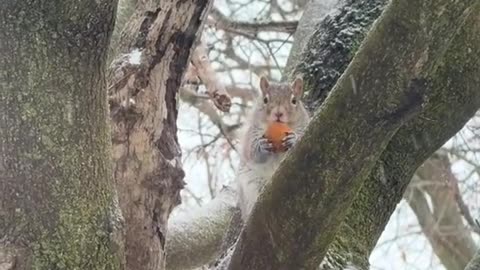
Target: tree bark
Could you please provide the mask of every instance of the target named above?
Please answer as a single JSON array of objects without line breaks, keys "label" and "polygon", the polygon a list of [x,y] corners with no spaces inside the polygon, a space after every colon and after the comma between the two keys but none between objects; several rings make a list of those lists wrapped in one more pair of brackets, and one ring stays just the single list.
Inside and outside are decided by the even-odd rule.
[{"label": "tree bark", "polygon": [[105,77],[105,65],[110,38],[114,23],[116,1],[101,0],[93,1],[21,1],[7,0],[2,2],[0,13],[0,189],[0,269],[123,269],[121,218],[116,204],[111,171],[111,145],[107,117],[107,105]]},{"label": "tree bark", "polygon": [[[328,14],[317,26],[312,35],[308,37],[306,41],[295,41],[305,43],[302,53],[294,63],[295,67],[292,78],[298,74],[303,74],[306,78],[306,94],[304,100],[312,112],[321,105],[349,64],[360,46],[375,20],[379,17],[385,6],[390,1],[384,0],[376,0],[372,1],[360,0],[345,0],[338,3],[334,14]],[[295,54],[288,57],[294,58]]]},{"label": "tree bark", "polygon": [[180,203],[180,190],[184,187],[181,153],[176,134],[177,130],[176,122],[177,118],[178,92],[197,34],[205,20],[210,4],[209,0],[199,0],[171,1],[143,1],[137,5],[137,9],[122,35],[120,49],[121,53],[112,64],[110,80],[110,103],[113,131],[113,139],[114,174],[119,194],[120,205],[124,214],[126,223],[126,256],[128,269],[140,269],[151,270],[164,269],[165,259],[164,249],[167,232],[167,220],[173,208]]},{"label": "tree bark", "polygon": [[[478,16],[479,8],[478,1],[470,1],[476,5],[466,8],[457,7],[461,10],[451,9],[451,16],[461,22],[451,22],[450,27],[464,25],[461,29],[457,30],[455,38],[451,42],[451,47],[446,51],[442,61],[433,74],[426,76],[426,80],[431,82],[430,90],[439,92],[430,101],[421,114],[400,129],[390,142],[357,196],[330,249],[331,253],[335,255],[333,261],[338,261],[340,257],[349,257],[356,261],[367,262],[369,256],[396,206],[399,202],[417,167],[457,132],[473,116],[480,106],[480,93],[477,86],[480,80],[477,74],[480,72],[479,58],[480,48],[480,32]],[[441,46],[431,48],[446,49]],[[361,230],[362,234],[354,233]],[[464,7],[469,3],[463,2]]]},{"label": "tree bark", "polygon": [[[405,104],[414,105],[417,99],[408,94],[398,100],[384,94],[400,94],[407,84],[404,80],[413,82],[407,90],[427,88],[426,95],[428,101],[423,108],[423,115],[442,116],[450,120],[462,119],[461,123],[448,121],[450,128],[432,122],[430,132],[439,132],[439,126],[444,129],[435,137],[435,143],[443,143],[442,137],[459,129],[478,107],[478,95],[472,90],[478,78],[468,76],[460,83],[466,87],[470,100],[456,97],[446,96],[451,87],[444,79],[459,80],[444,62],[460,65],[464,73],[477,68],[477,64],[466,59],[472,56],[466,48],[479,46],[469,42],[475,40],[477,15],[472,9],[473,1],[465,1],[455,5],[449,1],[437,1],[433,3],[393,1],[369,35],[357,54],[311,124],[303,140],[291,152],[262,194],[242,235],[229,269],[283,269],[282,267],[314,269],[333,237],[336,228],[364,178],[369,172],[388,140],[396,133],[404,135],[402,129],[397,133],[396,125],[386,125],[381,132],[375,131],[383,123],[365,129],[355,130],[372,119],[381,119],[383,106],[401,106],[401,99]],[[404,187],[402,182],[398,187],[399,192],[392,194],[383,190],[385,201],[372,196],[363,199],[362,207],[368,206],[369,199],[389,210],[366,211],[368,215],[377,212],[377,217],[358,217],[358,210],[353,225],[361,224],[371,230],[361,236],[364,244],[374,244],[379,234],[377,229],[384,226],[384,216],[389,216],[401,196]],[[416,155],[412,160],[393,162],[382,159],[383,164],[397,165],[388,171],[380,170],[380,180],[386,178],[388,185],[396,185],[395,180],[402,180],[390,174],[396,173],[409,180],[414,170],[427,156]],[[362,103],[350,107],[348,93],[362,93]],[[407,124],[409,135],[418,124],[426,125],[422,118],[416,117]],[[368,145],[370,156],[363,156],[361,149],[371,138],[377,136],[377,143]],[[368,74],[383,74],[381,78],[375,78],[383,90],[374,90],[375,85]],[[450,105],[462,99],[466,108],[456,114],[452,112],[458,108]],[[334,155],[336,148],[327,148],[327,141],[331,147],[342,147],[341,156]],[[314,157],[307,153],[329,153],[329,157]],[[287,179],[303,179],[300,188]],[[342,141],[342,133],[336,130],[339,126],[348,134]],[[359,144],[351,143],[372,131]],[[395,151],[404,152],[403,145],[396,145]],[[358,109],[369,103],[371,107],[365,111]],[[391,100],[387,105],[375,100],[380,97],[382,101]],[[341,125],[345,118],[350,120],[348,126]],[[439,111],[438,106],[446,101],[450,101]],[[432,10],[450,10],[447,14]],[[376,181],[375,193],[382,181]],[[342,170],[336,170],[335,166],[343,164]],[[355,123],[355,119],[363,119],[364,123]],[[313,138],[321,138],[320,142],[313,143]],[[371,119],[366,111],[377,116]],[[404,165],[398,173],[398,164]],[[467,42],[469,46],[458,50]],[[389,120],[403,121],[396,117]],[[319,204],[320,209],[310,207]],[[469,22],[462,28],[466,18]],[[454,36],[459,29],[462,34]],[[467,62],[464,66],[458,59]],[[366,74],[357,74],[363,69]],[[336,266],[323,266],[329,269]],[[375,68],[383,69],[375,72]],[[400,142],[392,141],[392,145]]]},{"label": "tree bark", "polygon": [[[300,18],[297,29],[294,35],[294,42],[292,45],[283,74],[284,79],[288,79],[290,74],[296,66],[302,54],[304,49],[312,34],[318,29],[318,25],[324,20],[326,16],[333,16],[332,12],[339,1],[337,0],[310,0],[306,5],[301,18]],[[349,6],[350,3],[342,2],[342,5]]]},{"label": "tree bark", "polygon": [[122,31],[127,24],[128,24],[129,20],[134,13],[136,9],[138,0],[118,0],[118,5],[115,23],[114,31],[113,31],[110,45],[109,58],[110,62],[114,59],[110,59],[115,57],[118,47]]}]

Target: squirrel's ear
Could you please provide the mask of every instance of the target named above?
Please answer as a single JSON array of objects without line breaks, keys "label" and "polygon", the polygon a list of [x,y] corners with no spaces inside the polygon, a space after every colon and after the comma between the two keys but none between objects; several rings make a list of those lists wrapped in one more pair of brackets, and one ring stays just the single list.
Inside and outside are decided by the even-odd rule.
[{"label": "squirrel's ear", "polygon": [[297,77],[294,81],[291,86],[293,94],[297,97],[301,97],[303,94],[303,79],[301,77]]},{"label": "squirrel's ear", "polygon": [[261,76],[260,81],[260,88],[262,92],[263,95],[266,95],[268,93],[268,89],[269,85],[270,84],[268,80],[265,76]]}]

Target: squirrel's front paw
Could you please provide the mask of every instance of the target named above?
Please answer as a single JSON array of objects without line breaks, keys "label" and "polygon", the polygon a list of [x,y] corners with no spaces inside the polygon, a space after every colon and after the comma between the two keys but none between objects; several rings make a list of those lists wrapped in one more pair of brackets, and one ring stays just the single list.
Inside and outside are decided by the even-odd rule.
[{"label": "squirrel's front paw", "polygon": [[282,143],[283,148],[286,150],[290,149],[297,141],[297,137],[296,133],[292,132],[290,133],[289,133],[283,138]]},{"label": "squirrel's front paw", "polygon": [[266,138],[263,137],[258,140],[258,148],[259,152],[265,154],[274,152],[274,146],[272,142]]}]

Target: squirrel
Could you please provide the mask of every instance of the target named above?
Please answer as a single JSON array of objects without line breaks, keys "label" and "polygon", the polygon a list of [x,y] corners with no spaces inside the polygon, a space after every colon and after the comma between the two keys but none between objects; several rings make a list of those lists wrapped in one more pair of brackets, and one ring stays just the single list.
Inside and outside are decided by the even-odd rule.
[{"label": "squirrel", "polygon": [[[303,134],[304,130],[308,124],[310,118],[306,109],[301,100],[303,93],[303,79],[297,77],[291,85],[287,83],[270,83],[267,78],[262,76],[260,79],[260,85],[261,95],[255,102],[253,109],[246,126],[245,132],[241,138],[240,163],[236,179],[238,190],[238,202],[242,215],[242,219],[246,221],[261,190],[277,168],[285,154],[299,139]],[[285,124],[291,129],[281,141],[282,147],[284,151],[279,152],[275,150],[274,145],[265,135],[267,129],[271,124],[276,122]]]}]

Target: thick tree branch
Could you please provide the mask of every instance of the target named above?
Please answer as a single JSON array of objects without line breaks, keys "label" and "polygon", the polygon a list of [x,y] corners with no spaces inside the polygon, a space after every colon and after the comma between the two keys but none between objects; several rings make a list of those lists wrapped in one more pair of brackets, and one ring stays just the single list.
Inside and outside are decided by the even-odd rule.
[{"label": "thick tree branch", "polygon": [[[421,110],[425,100],[429,99],[436,91],[426,92],[426,81],[421,77],[426,69],[432,67],[440,55],[427,50],[430,44],[429,35],[441,35],[434,26],[442,17],[433,16],[424,21],[432,6],[422,5],[422,1],[393,1],[368,35],[365,42],[318,113],[311,121],[302,140],[291,151],[265,188],[258,200],[236,247],[229,269],[290,269],[299,268],[314,269],[319,265],[342,220],[361,185],[391,138],[400,126]],[[291,179],[302,179],[301,185]],[[430,62],[425,62],[424,57],[429,57]],[[447,42],[450,37],[443,35]]]},{"label": "thick tree branch", "polygon": [[[427,80],[431,82],[430,91],[437,91],[436,95],[432,97],[422,114],[400,129],[390,142],[376,166],[360,191],[337,235],[336,244],[332,245],[332,252],[339,253],[342,249],[344,254],[353,254],[359,260],[366,260],[383,230],[396,206],[401,199],[405,189],[417,167],[450,138],[471,118],[480,106],[480,94],[478,90],[480,66],[479,62],[480,45],[479,8],[478,1],[470,1],[469,3],[477,2],[475,6],[465,9],[468,3],[463,2],[464,8],[450,9],[452,18],[463,21],[466,17],[464,25],[457,33],[455,39],[451,42],[452,46],[446,51],[443,62]],[[461,24],[452,20],[450,27]],[[432,45],[432,49],[441,49],[442,46],[436,47]],[[361,230],[362,234],[352,234]],[[360,218],[357,213],[363,213]]]},{"label": "thick tree branch", "polygon": [[176,269],[192,269],[213,260],[222,252],[221,247],[224,239],[223,234],[217,233],[220,231],[227,231],[234,214],[236,206],[236,196],[232,189],[225,189],[219,193],[219,195],[205,206],[190,209],[188,213],[183,214],[173,217],[169,220],[169,235],[167,243],[167,269],[171,270]]}]

